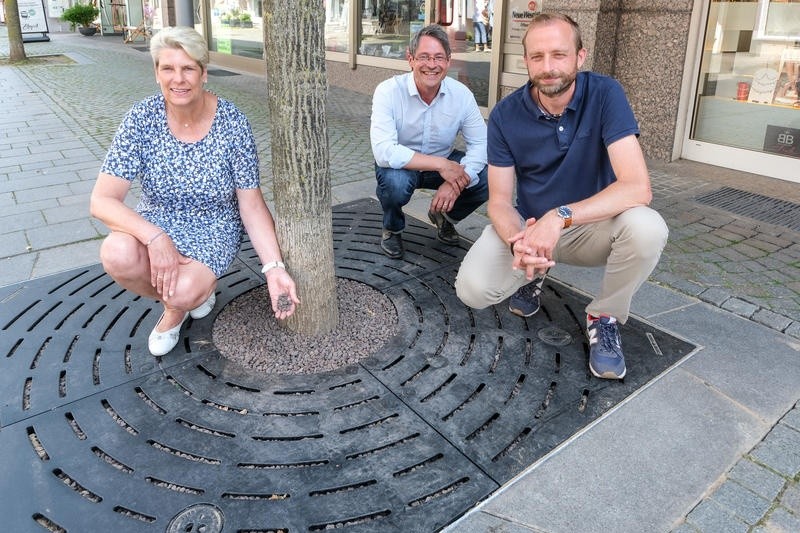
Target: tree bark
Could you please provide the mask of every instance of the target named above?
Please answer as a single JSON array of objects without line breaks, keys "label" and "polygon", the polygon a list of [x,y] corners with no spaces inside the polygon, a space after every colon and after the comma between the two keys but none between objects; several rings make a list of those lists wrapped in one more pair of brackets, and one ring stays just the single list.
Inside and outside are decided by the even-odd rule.
[{"label": "tree bark", "polygon": [[9,54],[9,58],[10,62],[16,62],[23,61],[27,59],[22,38],[21,27],[17,0],[5,0],[6,18],[6,22],[10,49]]},{"label": "tree bark", "polygon": [[334,266],[329,152],[325,106],[327,89],[324,43],[324,11],[319,0],[298,0],[290,3],[264,0],[264,39],[267,74],[267,97],[269,106],[276,229],[286,264],[297,285],[301,303],[286,324],[292,331],[303,334],[319,335],[332,331],[338,323],[338,307]]}]

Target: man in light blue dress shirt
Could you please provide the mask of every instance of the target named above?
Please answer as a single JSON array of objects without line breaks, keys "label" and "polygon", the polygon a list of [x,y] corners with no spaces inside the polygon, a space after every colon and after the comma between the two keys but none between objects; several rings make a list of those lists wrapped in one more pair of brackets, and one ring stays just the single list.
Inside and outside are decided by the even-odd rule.
[{"label": "man in light blue dress shirt", "polygon": [[[412,72],[396,76],[383,82],[376,88],[373,98],[370,134],[372,149],[376,161],[377,195],[383,209],[383,227],[381,247],[386,256],[397,259],[403,256],[402,232],[405,227],[405,218],[402,209],[410,200],[414,190],[422,188],[435,190],[427,216],[437,226],[437,240],[450,245],[459,245],[459,236],[454,226],[485,202],[488,196],[486,141],[486,126],[473,94],[465,85],[447,76],[451,54],[447,34],[436,24],[421,29],[412,39],[407,56]],[[467,152],[453,149],[459,132],[463,138]]]}]

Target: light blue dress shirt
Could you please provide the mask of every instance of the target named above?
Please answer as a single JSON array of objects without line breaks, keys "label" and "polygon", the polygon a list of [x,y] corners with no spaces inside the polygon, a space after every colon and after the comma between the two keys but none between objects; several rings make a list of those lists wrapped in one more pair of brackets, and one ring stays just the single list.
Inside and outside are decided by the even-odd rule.
[{"label": "light blue dress shirt", "polygon": [[370,135],[372,150],[378,166],[398,169],[405,168],[416,152],[427,155],[448,157],[453,150],[457,135],[460,131],[466,145],[466,154],[461,162],[471,179],[469,188],[479,182],[478,174],[487,164],[487,140],[486,125],[472,92],[461,82],[446,76],[442,81],[439,92],[430,105],[424,102],[420,96],[413,78],[413,73],[408,73],[395,76],[379,84],[373,96]]}]

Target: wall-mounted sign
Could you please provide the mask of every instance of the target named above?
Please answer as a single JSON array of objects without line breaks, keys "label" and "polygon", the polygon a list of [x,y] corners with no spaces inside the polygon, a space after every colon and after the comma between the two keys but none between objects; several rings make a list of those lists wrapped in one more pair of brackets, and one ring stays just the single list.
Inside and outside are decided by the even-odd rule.
[{"label": "wall-mounted sign", "polygon": [[509,8],[507,13],[508,21],[506,37],[506,42],[510,44],[521,44],[523,36],[531,19],[537,14],[542,12],[542,1],[536,0],[511,0],[509,3]]}]

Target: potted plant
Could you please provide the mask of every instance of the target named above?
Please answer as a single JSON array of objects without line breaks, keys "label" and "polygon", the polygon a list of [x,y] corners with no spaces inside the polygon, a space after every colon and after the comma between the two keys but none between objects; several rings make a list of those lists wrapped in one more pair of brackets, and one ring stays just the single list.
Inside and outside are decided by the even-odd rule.
[{"label": "potted plant", "polygon": [[238,27],[241,25],[240,22],[240,17],[239,19],[240,14],[239,9],[235,8],[231,10],[230,14],[231,20],[230,18],[230,23],[231,27]]},{"label": "potted plant", "polygon": [[230,26],[231,20],[231,15],[227,13],[222,15],[221,20],[221,24],[224,26]]},{"label": "potted plant", "polygon": [[64,10],[60,18],[64,21],[70,23],[70,28],[74,31],[76,25],[80,25],[79,30],[82,35],[89,36],[94,35],[98,29],[93,25],[94,20],[98,17],[100,10],[96,7],[90,4],[82,4],[78,3]]},{"label": "potted plant", "polygon": [[241,27],[246,28],[252,28],[253,24],[251,15],[247,12],[243,12],[240,16],[239,18],[241,26]]}]

